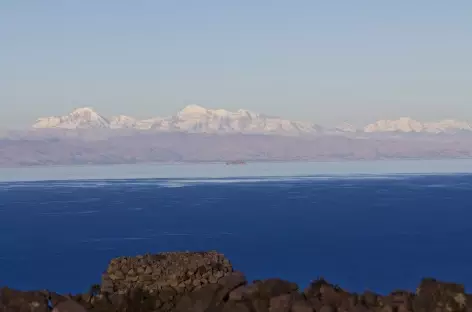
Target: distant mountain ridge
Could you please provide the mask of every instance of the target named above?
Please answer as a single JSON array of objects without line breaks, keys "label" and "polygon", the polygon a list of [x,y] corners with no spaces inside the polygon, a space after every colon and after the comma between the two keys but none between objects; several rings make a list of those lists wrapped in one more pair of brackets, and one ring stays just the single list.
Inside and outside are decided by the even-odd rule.
[{"label": "distant mountain ridge", "polygon": [[158,117],[140,120],[133,117],[121,115],[112,117],[108,119],[102,116],[90,108],[80,108],[75,110],[68,115],[64,116],[48,117],[39,118],[32,128],[39,129],[55,128],[66,129],[96,129],[100,128],[119,129],[154,130],[168,132],[209,133],[230,133],[263,134],[267,133],[285,135],[315,134],[323,131],[321,126],[309,122],[293,121],[276,117],[272,117],[242,109],[235,112],[219,109],[209,109],[196,105],[189,105],[179,111],[176,115],[168,117]]},{"label": "distant mountain ridge", "polygon": [[110,122],[105,118],[100,115],[91,108],[85,107],[83,108],[79,108],[75,110],[66,116],[59,116],[45,117],[39,118],[33,126],[33,128],[59,128],[68,129],[91,128],[110,128]]},{"label": "distant mountain ridge", "polygon": [[268,134],[298,136],[303,135],[326,134],[374,133],[426,133],[430,134],[472,132],[472,124],[466,122],[449,119],[433,122],[423,122],[407,117],[402,117],[396,120],[379,120],[359,129],[346,122],[336,127],[330,128],[324,127],[312,122],[290,120],[282,118],[269,116],[242,109],[233,112],[222,109],[210,109],[197,105],[188,105],[171,117],[158,117],[147,119],[138,119],[130,116],[120,115],[107,118],[101,115],[91,108],[87,107],[77,109],[65,116],[42,117],[37,120],[32,128],[39,129],[130,129],[145,131],[150,130],[168,132],[239,134]]},{"label": "distant mountain ridge", "polygon": [[79,108],[67,115],[41,118],[28,131],[10,131],[0,136],[0,167],[50,165],[121,164],[160,162],[225,162],[237,160],[244,161],[293,161],[419,159],[472,158],[472,126],[466,122],[447,120],[436,122],[422,122],[406,117],[395,120],[381,120],[358,129],[347,121],[334,128],[323,127],[312,122],[294,121],[244,110],[230,111],[219,109],[209,109],[196,105],[189,105],[172,116],[141,119],[123,115],[104,117],[91,108]]},{"label": "distant mountain ridge", "polygon": [[380,120],[364,127],[364,132],[403,132],[408,133],[412,132],[421,133],[442,133],[464,131],[472,131],[472,125],[466,122],[453,120],[449,119],[435,122],[421,122],[408,117],[403,117],[396,120]]}]

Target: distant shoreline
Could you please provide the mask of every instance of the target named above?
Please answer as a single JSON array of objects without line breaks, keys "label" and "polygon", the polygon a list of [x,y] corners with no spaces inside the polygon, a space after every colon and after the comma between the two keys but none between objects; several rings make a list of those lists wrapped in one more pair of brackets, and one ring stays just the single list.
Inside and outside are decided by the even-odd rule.
[{"label": "distant shoreline", "polygon": [[187,179],[226,178],[242,178],[253,177],[258,178],[279,177],[316,176],[341,176],[361,174],[374,175],[405,174],[463,174],[472,173],[472,159],[468,158],[458,159],[433,159],[427,160],[423,159],[417,160],[408,159],[394,160],[389,159],[369,161],[367,160],[347,161],[291,161],[249,162],[243,166],[229,166],[221,162],[183,162],[179,163],[171,162],[163,163],[100,165],[56,165],[44,166],[0,168],[0,182],[52,181],[79,180],[154,179]]},{"label": "distant shoreline", "polygon": [[[83,163],[69,164],[65,163],[51,164],[34,164],[10,166],[0,166],[0,169],[13,169],[36,168],[49,168],[72,167],[116,166],[149,165],[157,166],[180,165],[213,165],[217,164],[226,165],[229,163],[234,166],[230,161],[223,160],[213,161],[193,161],[182,161],[181,162],[173,161],[145,162],[134,162],[98,163]],[[298,159],[276,160],[252,160],[242,159],[245,165],[255,164],[270,163],[338,163],[367,162],[405,161],[421,161],[460,160],[471,160],[472,156],[466,157],[428,157],[424,158],[412,157],[407,157],[397,158],[391,157],[368,159],[357,158],[349,159],[340,158],[324,159]]]}]

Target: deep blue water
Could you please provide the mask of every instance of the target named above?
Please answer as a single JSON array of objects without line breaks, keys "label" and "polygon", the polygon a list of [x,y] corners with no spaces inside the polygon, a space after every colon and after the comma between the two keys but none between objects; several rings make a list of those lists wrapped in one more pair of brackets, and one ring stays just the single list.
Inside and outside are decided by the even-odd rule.
[{"label": "deep blue water", "polygon": [[98,282],[111,257],[174,250],[219,250],[228,256],[236,269],[243,270],[250,279],[279,276],[304,286],[312,279],[321,276],[349,290],[358,291],[366,289],[384,292],[397,288],[415,289],[421,277],[428,276],[472,285],[472,205],[472,175],[450,175],[408,176],[395,175],[372,177],[251,179],[187,180],[127,180],[18,182],[0,183],[0,284],[22,289],[47,289],[75,292],[87,290],[92,283]]}]

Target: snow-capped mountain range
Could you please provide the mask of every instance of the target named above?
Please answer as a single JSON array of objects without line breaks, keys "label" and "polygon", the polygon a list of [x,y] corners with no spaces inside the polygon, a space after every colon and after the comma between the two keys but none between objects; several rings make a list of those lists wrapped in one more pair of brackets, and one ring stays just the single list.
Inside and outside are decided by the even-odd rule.
[{"label": "snow-capped mountain range", "polygon": [[472,132],[472,125],[466,122],[449,119],[435,122],[421,122],[408,117],[403,117],[396,120],[380,120],[359,129],[346,122],[335,128],[326,128],[311,122],[295,121],[261,114],[241,109],[233,112],[222,109],[209,109],[196,105],[189,105],[179,111],[176,115],[168,117],[159,117],[141,120],[128,116],[121,115],[108,118],[102,116],[91,108],[79,108],[65,116],[44,117],[37,120],[33,127],[37,129],[48,129],[52,128],[65,129],[122,129],[151,130],[167,132],[212,133],[228,133],[296,135],[351,133],[431,133],[436,134],[443,133]]},{"label": "snow-capped mountain range", "polygon": [[421,122],[408,117],[403,117],[396,120],[380,120],[374,123],[367,125],[364,129],[365,132],[404,132],[409,133],[413,132],[420,133],[451,133],[462,131],[472,131],[472,125],[466,122],[449,119],[433,122]]},{"label": "snow-capped mountain range", "polygon": [[310,134],[318,133],[322,131],[321,127],[313,123],[288,120],[256,113],[246,110],[240,110],[233,112],[221,109],[209,109],[196,105],[190,105],[179,111],[176,115],[168,117],[159,117],[141,120],[127,116],[114,116],[108,119],[102,116],[90,108],[80,108],[75,110],[67,116],[62,116],[39,118],[33,127],[37,129],[51,128],[72,129],[93,129],[97,128],[122,129],[151,130],[173,132],[210,133],[247,133],[262,134],[266,133],[291,135]]}]

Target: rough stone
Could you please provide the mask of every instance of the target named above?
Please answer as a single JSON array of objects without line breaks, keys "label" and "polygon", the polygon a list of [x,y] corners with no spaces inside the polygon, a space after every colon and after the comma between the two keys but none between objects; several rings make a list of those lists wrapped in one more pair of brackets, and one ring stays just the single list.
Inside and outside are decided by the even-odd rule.
[{"label": "rough stone", "polygon": [[212,307],[214,308],[222,303],[214,300],[218,292],[221,288],[221,286],[217,284],[210,284],[198,290],[193,292],[188,295],[181,298],[176,307],[175,312],[204,312]]},{"label": "rough stone", "polygon": [[270,298],[269,311],[270,312],[290,312],[292,303],[292,296],[289,294],[284,294],[286,295],[281,295],[276,297]]},{"label": "rough stone", "polygon": [[[145,255],[133,257],[123,257],[111,260],[109,265],[102,279],[102,291],[110,293],[113,292],[121,293],[129,289],[140,288],[146,291],[152,291],[160,289],[166,286],[170,286],[174,288],[184,288],[181,282],[186,282],[186,285],[192,285],[196,287],[207,284],[216,284],[222,277],[222,270],[229,272],[233,271],[231,264],[223,255],[213,251],[208,252],[172,252],[153,255]],[[193,274],[197,271],[198,275]]]},{"label": "rough stone", "polygon": [[416,296],[413,302],[413,310],[416,312],[427,312],[431,311],[440,312],[465,312],[467,309],[467,295],[466,297],[464,286],[459,284],[448,283],[440,282],[434,279],[424,279],[418,288]]},{"label": "rough stone", "polygon": [[314,312],[314,310],[313,308],[307,301],[303,300],[297,300],[292,304],[292,308],[291,311],[294,312]]},{"label": "rough stone", "polygon": [[84,306],[83,306],[76,302],[72,300],[69,300],[61,302],[55,306],[54,307],[52,311],[53,312],[87,312],[87,311]]},{"label": "rough stone", "polygon": [[42,312],[48,312],[48,304],[47,295],[41,292],[23,292],[6,288],[0,288],[0,311],[15,311]]}]

